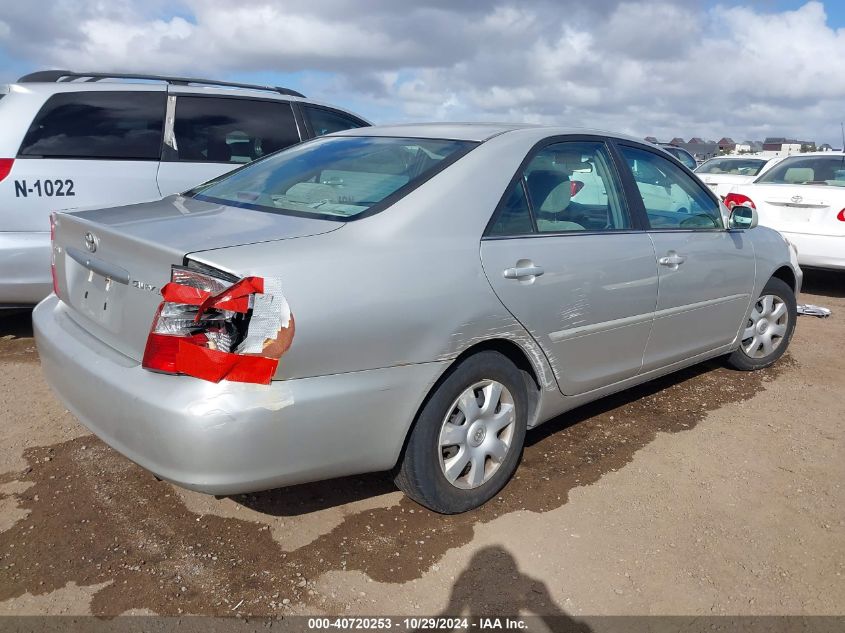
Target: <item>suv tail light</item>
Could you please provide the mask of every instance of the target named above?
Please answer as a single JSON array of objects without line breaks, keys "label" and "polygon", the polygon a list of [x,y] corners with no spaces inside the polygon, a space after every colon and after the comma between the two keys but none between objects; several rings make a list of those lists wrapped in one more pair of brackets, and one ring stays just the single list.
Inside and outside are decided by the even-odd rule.
[{"label": "suv tail light", "polygon": [[584,187],[584,183],[582,181],[572,180],[570,183],[570,197],[574,197]]},{"label": "suv tail light", "polygon": [[55,229],[57,221],[56,212],[51,212],[50,217],[50,232],[51,254],[51,268],[52,288],[57,297],[59,296],[58,281],[56,270],[56,256],[55,233]]},{"label": "suv tail light", "polygon": [[0,158],[0,181],[3,181],[10,173],[14,163],[14,159],[6,158]]},{"label": "suv tail light", "polygon": [[736,206],[747,206],[756,209],[756,207],[752,200],[743,194],[734,193],[730,193],[725,196],[724,202],[727,208],[731,210]]},{"label": "suv tail light", "polygon": [[838,214],[836,217],[839,221],[845,222],[845,209],[842,209]]},{"label": "suv tail light", "polygon": [[268,280],[258,277],[247,277],[233,283],[183,266],[172,266],[171,281],[163,287],[161,292],[164,299],[155,315],[145,349],[142,366],[147,369],[164,373],[189,375],[214,382],[222,380],[268,384],[277,368],[279,359],[289,348],[294,335],[294,320],[277,280]]}]

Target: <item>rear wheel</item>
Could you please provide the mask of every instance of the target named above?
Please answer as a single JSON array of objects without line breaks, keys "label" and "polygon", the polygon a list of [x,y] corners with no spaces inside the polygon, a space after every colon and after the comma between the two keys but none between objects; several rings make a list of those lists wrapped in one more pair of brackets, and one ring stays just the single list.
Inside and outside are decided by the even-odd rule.
[{"label": "rear wheel", "polygon": [[503,355],[494,351],[483,351],[464,360],[441,382],[422,409],[412,430],[396,472],[395,481],[399,488],[417,502],[435,511],[448,514],[463,512],[480,506],[500,491],[515,471],[522,453],[527,421],[527,394],[525,382],[519,369]]},{"label": "rear wheel", "polygon": [[754,305],[742,331],[740,347],[728,357],[728,363],[734,368],[746,371],[760,369],[770,366],[784,354],[793,334],[797,318],[797,307],[794,293],[788,284],[777,278],[772,278],[767,283]]}]

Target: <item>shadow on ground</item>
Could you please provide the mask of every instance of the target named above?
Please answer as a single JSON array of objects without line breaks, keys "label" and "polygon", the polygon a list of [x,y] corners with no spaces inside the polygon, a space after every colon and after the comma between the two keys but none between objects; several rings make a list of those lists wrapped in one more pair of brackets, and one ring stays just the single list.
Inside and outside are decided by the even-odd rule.
[{"label": "shadow on ground", "polygon": [[[161,614],[278,614],[289,608],[282,599],[302,609],[316,607],[332,613],[345,608],[319,592],[314,581],[331,570],[359,570],[380,582],[403,582],[420,577],[450,549],[471,542],[475,526],[520,509],[544,513],[567,503],[569,490],[597,481],[604,473],[621,468],[660,432],[673,433],[693,428],[708,412],[730,402],[741,402],[761,390],[765,382],[790,366],[788,355],[772,369],[751,373],[733,372],[715,363],[695,367],[566,414],[530,434],[524,457],[513,481],[495,499],[476,511],[456,516],[437,515],[404,498],[394,506],[348,513],[336,528],[294,551],[284,551],[262,523],[190,512],[175,491],[91,436],[25,451],[26,470],[0,476],[0,484],[17,481],[31,484],[23,491],[11,495],[28,516],[0,535],[0,599],[51,592],[73,581],[79,585],[109,584],[94,595],[90,609],[97,615],[115,615],[130,609],[148,609]],[[294,516],[392,490],[392,484],[383,475],[370,475],[245,496],[240,501],[251,508],[277,516]],[[539,613],[557,613],[555,605],[541,600],[535,605]],[[461,590],[453,598],[469,600]],[[295,531],[295,518],[285,524]]]},{"label": "shadow on ground", "polygon": [[804,279],[802,289],[802,293],[806,293],[834,298],[845,298],[845,271],[838,271],[814,269],[804,269]]},{"label": "shadow on ground", "polygon": [[0,360],[27,361],[37,361],[36,347],[33,338],[32,321],[31,316],[33,312],[29,309],[0,310]]}]

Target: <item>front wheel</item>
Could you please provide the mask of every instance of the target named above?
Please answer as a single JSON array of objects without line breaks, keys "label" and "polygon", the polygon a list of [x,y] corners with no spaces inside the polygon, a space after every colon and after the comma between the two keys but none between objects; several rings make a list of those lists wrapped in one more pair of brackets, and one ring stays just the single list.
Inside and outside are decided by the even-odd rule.
[{"label": "front wheel", "polygon": [[754,305],[742,331],[740,347],[728,357],[728,364],[737,369],[747,371],[760,369],[770,366],[785,353],[793,334],[797,318],[797,305],[794,293],[788,284],[777,278],[772,278],[767,283]]},{"label": "front wheel", "polygon": [[396,472],[395,483],[406,494],[419,503],[437,512],[448,514],[463,512],[478,507],[498,493],[511,477],[521,457],[527,424],[527,392],[522,373],[507,357],[495,351],[482,351],[466,359],[447,376],[435,390],[421,411],[410,435]]}]

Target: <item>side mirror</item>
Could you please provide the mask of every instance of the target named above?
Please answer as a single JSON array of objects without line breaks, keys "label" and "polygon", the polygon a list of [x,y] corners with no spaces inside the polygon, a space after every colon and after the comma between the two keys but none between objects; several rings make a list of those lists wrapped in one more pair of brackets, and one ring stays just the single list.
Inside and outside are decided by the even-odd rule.
[{"label": "side mirror", "polygon": [[741,206],[737,205],[731,209],[729,217],[729,228],[736,229],[752,229],[758,226],[758,214],[755,208],[746,206]]}]

